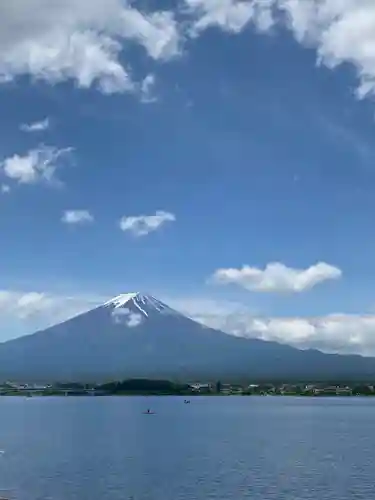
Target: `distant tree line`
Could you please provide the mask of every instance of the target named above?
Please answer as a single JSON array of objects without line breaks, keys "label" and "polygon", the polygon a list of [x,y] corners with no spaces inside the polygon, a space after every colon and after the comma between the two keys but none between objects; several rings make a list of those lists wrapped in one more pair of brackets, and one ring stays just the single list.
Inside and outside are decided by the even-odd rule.
[{"label": "distant tree line", "polygon": [[[52,388],[47,391],[48,393],[64,391],[65,390],[75,394],[87,393],[90,389],[94,389],[98,392],[106,394],[176,395],[186,395],[194,393],[201,394],[219,394],[224,391],[229,384],[224,384],[220,381],[213,383],[207,388],[203,388],[195,392],[189,384],[167,380],[159,380],[151,379],[137,378],[120,381],[114,381],[102,384],[86,384],[75,382],[55,383]],[[266,383],[250,384],[247,383],[242,385],[244,395],[277,394],[284,393],[298,395],[313,395],[315,389],[322,389],[329,387],[350,387],[352,395],[375,395],[374,384],[352,382],[346,381],[345,383],[337,381],[331,381],[314,383],[308,382],[290,383],[270,382]],[[311,385],[310,390],[306,390],[306,385]],[[330,391],[325,394],[321,395],[329,395]],[[285,387],[285,385],[290,385],[290,387]]]},{"label": "distant tree line", "polygon": [[125,381],[111,382],[97,386],[97,389],[104,392],[112,394],[136,393],[137,394],[153,394],[178,395],[187,394],[189,387],[187,384],[182,384],[176,383],[166,380],[138,379],[123,380]]}]

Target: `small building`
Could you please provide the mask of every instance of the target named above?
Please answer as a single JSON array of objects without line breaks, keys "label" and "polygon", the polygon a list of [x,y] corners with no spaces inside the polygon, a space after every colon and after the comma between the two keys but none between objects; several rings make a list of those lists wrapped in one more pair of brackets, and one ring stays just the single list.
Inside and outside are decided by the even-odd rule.
[{"label": "small building", "polygon": [[348,396],[352,395],[352,389],[349,387],[339,387],[336,389],[336,393],[337,395]]},{"label": "small building", "polygon": [[319,388],[315,388],[314,390],[314,394],[317,395],[340,395],[344,396],[353,394],[352,393],[352,389],[350,387],[330,386],[326,386],[328,387]]},{"label": "small building", "polygon": [[240,395],[242,395],[244,391],[243,387],[239,385],[233,385],[235,386],[231,386],[231,394]]},{"label": "small building", "polygon": [[192,391],[193,392],[205,393],[213,391],[212,390],[212,384],[208,383],[192,383],[194,384],[190,384],[190,388]]},{"label": "small building", "polygon": [[222,384],[220,392],[222,394],[227,395],[231,394],[231,385],[229,384]]}]

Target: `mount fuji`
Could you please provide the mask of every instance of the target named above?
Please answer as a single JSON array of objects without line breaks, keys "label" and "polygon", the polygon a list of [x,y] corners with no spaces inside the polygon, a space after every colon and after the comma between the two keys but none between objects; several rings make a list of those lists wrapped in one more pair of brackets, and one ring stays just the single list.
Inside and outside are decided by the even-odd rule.
[{"label": "mount fuji", "polygon": [[204,326],[181,314],[152,296],[139,293],[127,293],[119,296],[87,312],[39,332],[0,344],[0,380],[9,379],[27,381],[77,381],[98,382],[131,378],[165,378],[184,381],[200,379],[211,380],[289,379],[294,378],[309,380],[346,378],[351,379],[375,379],[375,358],[326,354],[314,350],[302,351],[286,345],[254,339],[239,338]]}]

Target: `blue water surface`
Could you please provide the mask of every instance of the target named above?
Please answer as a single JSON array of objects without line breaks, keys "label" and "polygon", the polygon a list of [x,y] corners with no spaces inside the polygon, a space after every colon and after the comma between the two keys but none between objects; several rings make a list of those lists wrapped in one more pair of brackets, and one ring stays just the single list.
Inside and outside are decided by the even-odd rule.
[{"label": "blue water surface", "polygon": [[[0,492],[16,500],[236,500],[368,500],[375,497],[375,398],[209,397],[194,397],[188,406],[178,397],[37,397],[29,399],[17,397],[1,397],[0,402],[0,449],[4,451],[0,456]],[[142,413],[148,407],[157,413],[148,416]]]}]

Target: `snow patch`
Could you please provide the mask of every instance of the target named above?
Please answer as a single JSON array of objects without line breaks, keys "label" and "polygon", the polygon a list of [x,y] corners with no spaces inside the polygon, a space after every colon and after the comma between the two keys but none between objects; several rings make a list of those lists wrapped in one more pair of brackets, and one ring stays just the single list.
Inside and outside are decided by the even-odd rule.
[{"label": "snow patch", "polygon": [[104,306],[107,306],[112,305],[116,308],[122,307],[130,300],[138,295],[137,291],[136,293],[132,293],[122,294],[115,297],[104,304]]},{"label": "snow patch", "polygon": [[[134,300],[132,301],[133,303],[141,312],[142,313],[147,317],[148,317],[148,313],[141,307],[137,301],[138,300]],[[144,303],[145,303],[144,301],[144,297],[141,297],[141,302]]]}]

